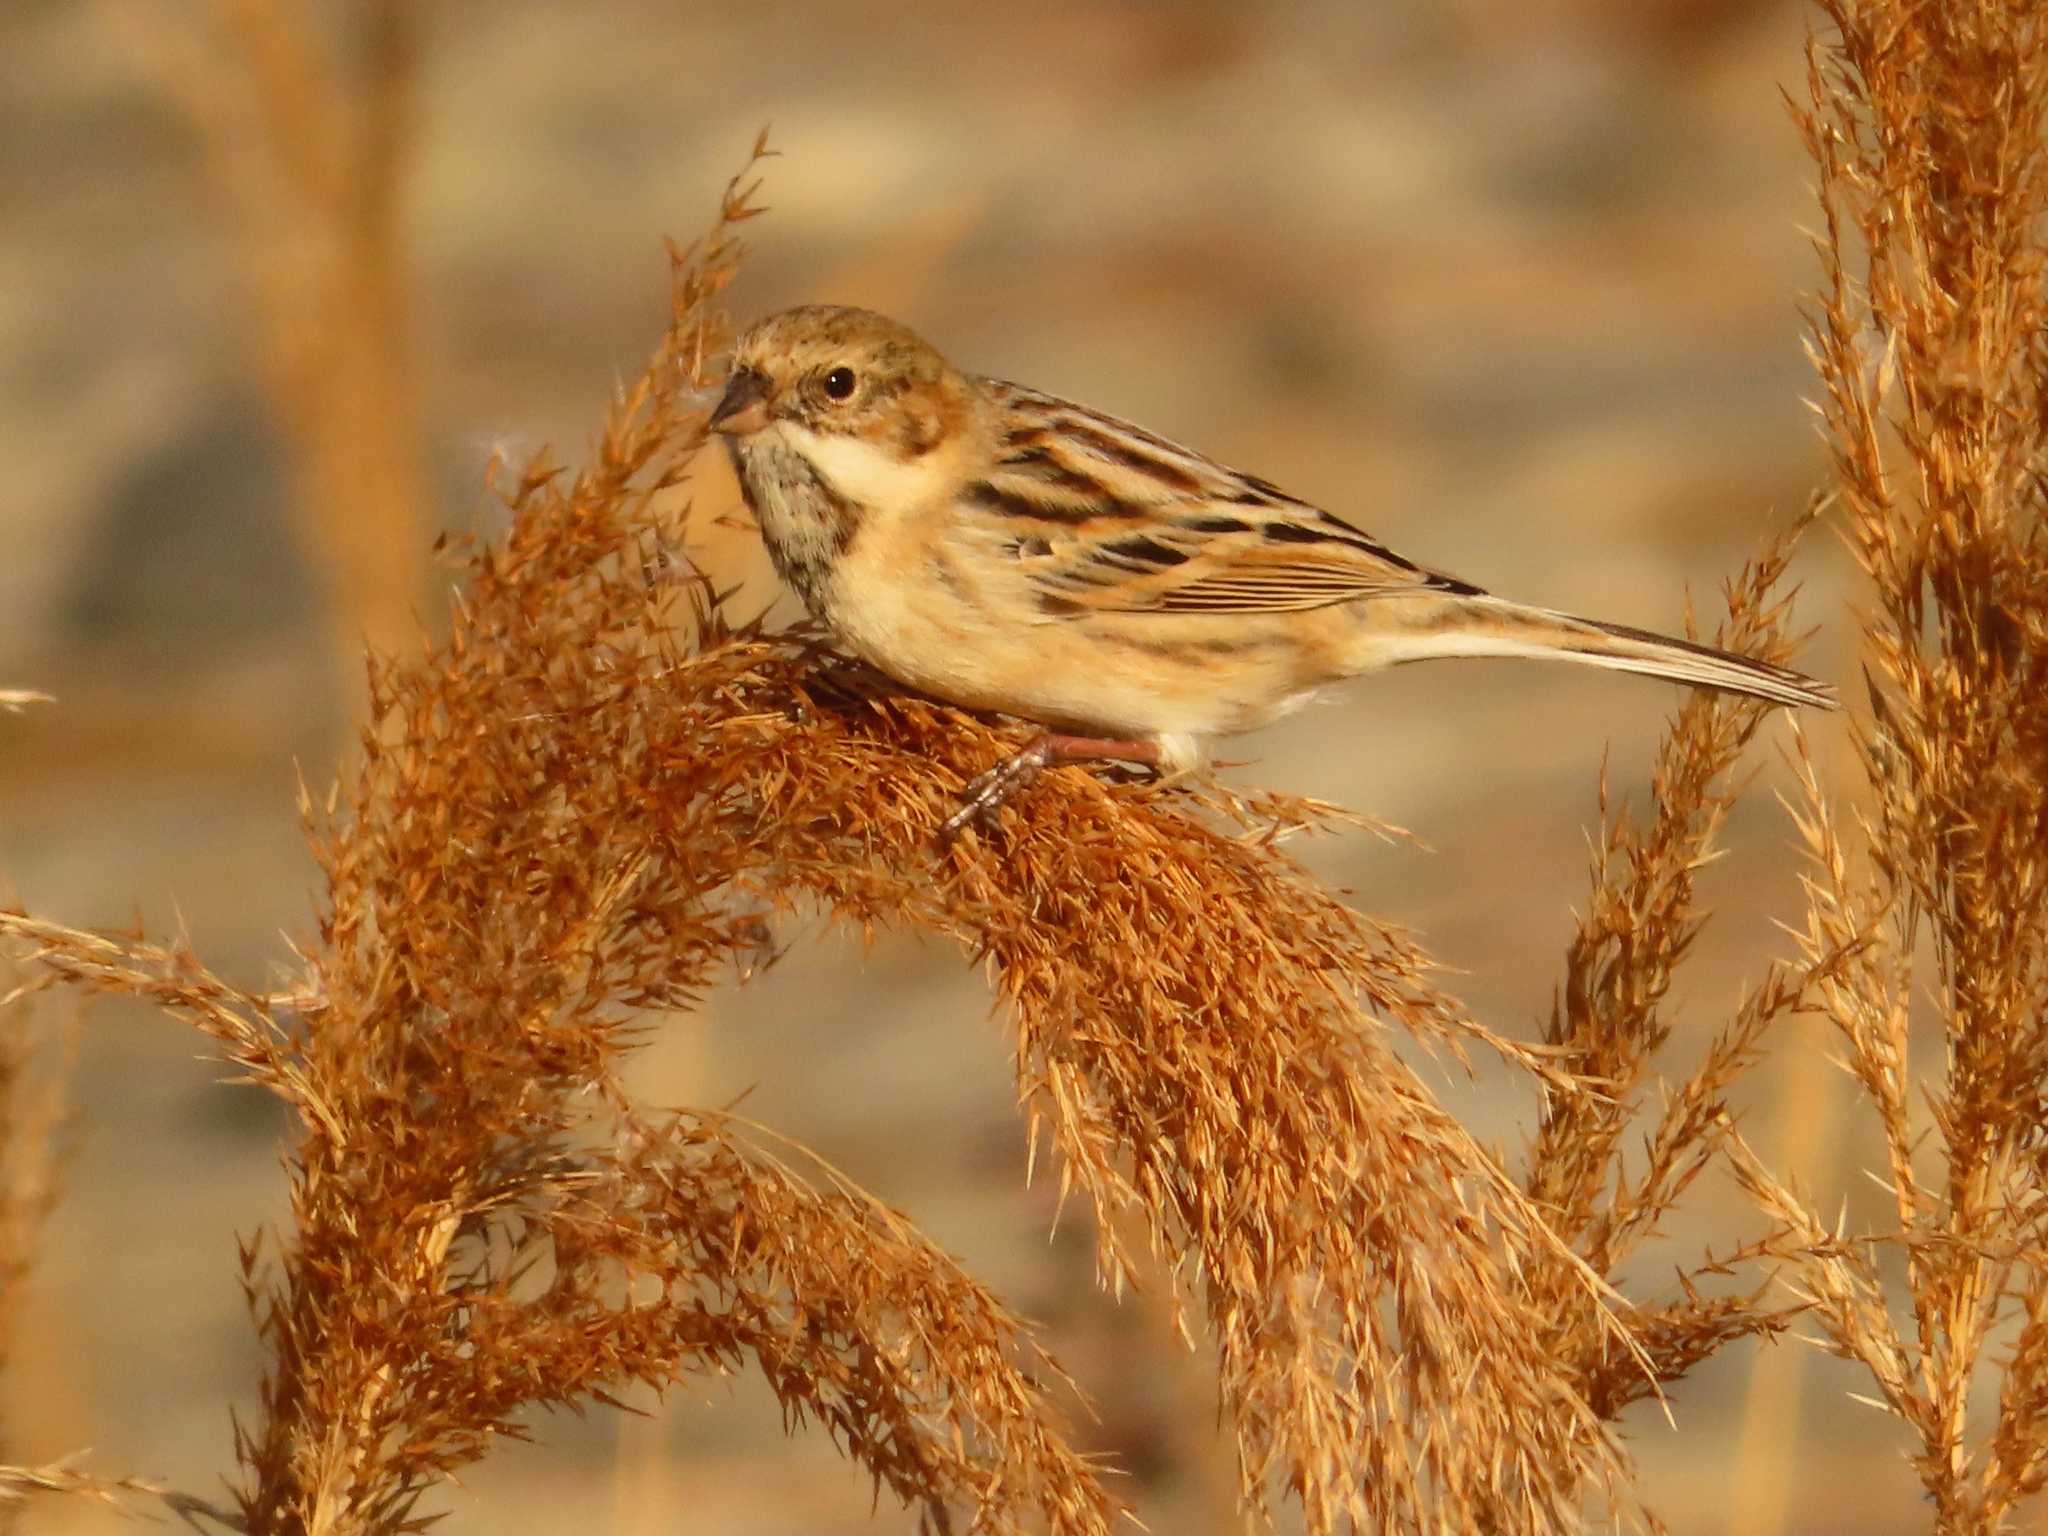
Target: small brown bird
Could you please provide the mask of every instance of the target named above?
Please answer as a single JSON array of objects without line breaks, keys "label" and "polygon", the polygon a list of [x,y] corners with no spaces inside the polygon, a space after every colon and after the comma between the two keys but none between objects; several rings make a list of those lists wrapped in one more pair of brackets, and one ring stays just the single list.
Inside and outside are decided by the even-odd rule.
[{"label": "small brown bird", "polygon": [[1349,522],[1129,423],[1015,384],[963,373],[902,324],[862,309],[806,305],[761,320],[739,338],[726,391],[712,414],[778,572],[841,644],[896,680],[954,704],[1017,715],[1049,730],[975,783],[944,831],[953,835],[1052,762],[1097,758],[1182,770],[1202,763],[1210,739],[1256,728],[1299,708],[1327,684],[1402,663],[1449,656],[1550,656],[1795,705],[1834,708],[1832,692],[1803,674],[1694,643],[1507,601],[1403,558]]}]

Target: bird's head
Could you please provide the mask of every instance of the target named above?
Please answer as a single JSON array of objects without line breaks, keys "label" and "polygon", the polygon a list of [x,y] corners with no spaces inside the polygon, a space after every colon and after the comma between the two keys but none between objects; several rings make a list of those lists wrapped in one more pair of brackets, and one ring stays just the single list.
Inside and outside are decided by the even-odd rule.
[{"label": "bird's head", "polygon": [[787,310],[757,322],[738,338],[725,393],[711,414],[710,426],[742,447],[769,433],[810,461],[842,494],[872,505],[936,470],[946,451],[972,434],[977,402],[975,385],[908,328],[871,310],[816,304]]}]

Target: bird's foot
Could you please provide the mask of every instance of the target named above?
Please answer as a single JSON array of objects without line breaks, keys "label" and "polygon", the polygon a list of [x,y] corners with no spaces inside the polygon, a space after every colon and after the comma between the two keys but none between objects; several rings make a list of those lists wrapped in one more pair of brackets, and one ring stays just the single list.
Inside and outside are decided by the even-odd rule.
[{"label": "bird's foot", "polygon": [[1041,733],[1020,749],[971,781],[964,790],[960,807],[940,825],[940,843],[949,843],[972,824],[992,824],[996,812],[1017,794],[1030,786],[1050,765],[1080,761],[1109,761],[1158,768],[1162,758],[1155,742]]}]

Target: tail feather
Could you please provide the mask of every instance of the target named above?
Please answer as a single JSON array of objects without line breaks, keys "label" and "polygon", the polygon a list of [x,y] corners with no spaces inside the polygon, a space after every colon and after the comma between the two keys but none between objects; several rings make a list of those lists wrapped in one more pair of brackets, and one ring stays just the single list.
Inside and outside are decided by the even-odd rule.
[{"label": "tail feather", "polygon": [[1591,664],[1658,677],[1710,689],[1756,697],[1787,705],[1834,709],[1840,705],[1833,688],[1799,672],[1694,642],[1622,625],[1572,618],[1568,622],[1594,632],[1592,644],[1565,646],[1568,655]]},{"label": "tail feather", "polygon": [[1631,627],[1480,597],[1449,600],[1459,609],[1458,622],[1444,623],[1445,614],[1412,629],[1381,651],[1388,661],[1399,663],[1448,656],[1548,657],[1650,676],[1697,687],[1760,698],[1787,705],[1834,710],[1840,705],[1832,687],[1796,671],[1694,642]]}]

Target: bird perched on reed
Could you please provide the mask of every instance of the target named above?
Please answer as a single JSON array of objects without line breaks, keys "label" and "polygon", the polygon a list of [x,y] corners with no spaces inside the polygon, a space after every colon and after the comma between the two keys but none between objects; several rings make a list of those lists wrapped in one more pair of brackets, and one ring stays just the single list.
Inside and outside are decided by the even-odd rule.
[{"label": "bird perched on reed", "polygon": [[1830,690],[1797,672],[1684,640],[1517,603],[1405,559],[1350,522],[1132,424],[1027,387],[962,372],[905,326],[869,310],[823,305],[794,308],[759,321],[738,338],[728,384],[713,413],[777,571],[839,642],[890,677],[950,703],[1022,717],[1046,728],[1030,745],[974,782],[944,832],[952,836],[1053,762],[1105,758],[1179,771],[1202,763],[1211,739],[1253,729],[1297,709],[1328,684],[1402,663],[1454,656],[1552,657],[1795,705],[1834,707]]}]

